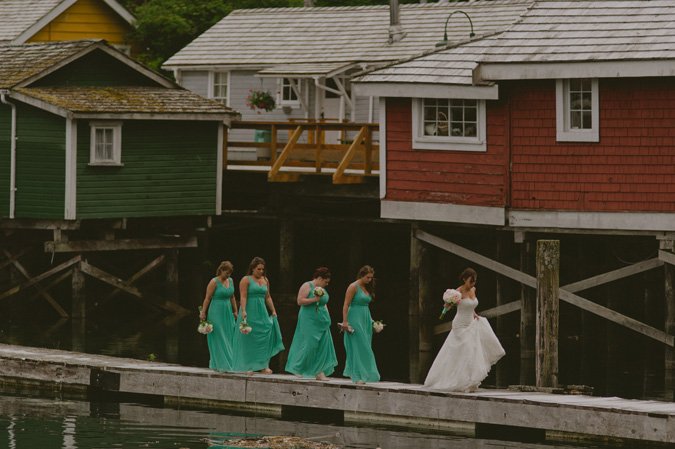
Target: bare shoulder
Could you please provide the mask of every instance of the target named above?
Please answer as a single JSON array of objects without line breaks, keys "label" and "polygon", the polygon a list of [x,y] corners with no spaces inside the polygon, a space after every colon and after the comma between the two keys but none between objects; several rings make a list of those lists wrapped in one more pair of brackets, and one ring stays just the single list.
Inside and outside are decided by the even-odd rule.
[{"label": "bare shoulder", "polygon": [[250,281],[248,276],[245,276],[241,279],[240,284],[241,285],[248,285]]}]

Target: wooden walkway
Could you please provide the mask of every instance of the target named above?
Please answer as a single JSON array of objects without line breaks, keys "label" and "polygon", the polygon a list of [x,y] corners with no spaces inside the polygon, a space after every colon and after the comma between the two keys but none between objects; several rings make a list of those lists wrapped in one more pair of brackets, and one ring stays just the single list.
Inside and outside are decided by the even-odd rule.
[{"label": "wooden walkway", "polygon": [[219,373],[208,369],[129,359],[0,344],[0,382],[7,384],[40,384],[46,387],[81,389],[96,387],[103,390],[164,396],[165,403],[185,402],[215,406],[228,404],[238,410],[264,410],[283,413],[284,409],[316,411],[320,409],[344,413],[344,420],[387,423],[413,427],[460,428],[467,425],[520,430],[525,434],[534,430],[544,433],[547,439],[574,440],[589,438],[633,440],[667,445],[675,443],[675,403],[655,401],[495,390],[480,390],[476,393],[445,393],[426,390],[419,385],[385,382],[357,386],[346,379],[332,379],[327,382],[300,379],[289,375],[252,375]]}]

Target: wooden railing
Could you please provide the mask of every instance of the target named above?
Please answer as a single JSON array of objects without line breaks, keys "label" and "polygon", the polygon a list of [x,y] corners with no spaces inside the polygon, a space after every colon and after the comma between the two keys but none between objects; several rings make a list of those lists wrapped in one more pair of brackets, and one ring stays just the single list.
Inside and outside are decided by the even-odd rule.
[{"label": "wooden railing", "polygon": [[[378,176],[372,172],[378,171],[379,146],[373,142],[373,134],[379,130],[378,124],[366,123],[342,123],[318,122],[310,120],[280,122],[261,122],[241,121],[232,123],[231,130],[242,129],[254,130],[259,133],[266,131],[270,142],[236,141],[228,140],[225,146],[224,169],[241,166],[269,167],[268,180],[274,182],[295,182],[308,175],[331,175],[334,184],[353,183],[364,183],[368,177]],[[228,160],[227,151],[233,148],[254,148],[267,150],[266,155],[252,160]],[[326,143],[327,133],[333,133],[332,139],[341,143]],[[348,136],[356,133],[354,138]]]}]

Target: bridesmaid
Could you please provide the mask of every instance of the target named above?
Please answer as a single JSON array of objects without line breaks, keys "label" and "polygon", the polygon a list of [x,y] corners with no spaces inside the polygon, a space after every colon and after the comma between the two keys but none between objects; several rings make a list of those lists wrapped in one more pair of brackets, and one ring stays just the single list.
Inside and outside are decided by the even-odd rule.
[{"label": "bridesmaid", "polygon": [[[326,305],[329,299],[329,295],[325,288],[329,283],[331,278],[331,272],[325,267],[316,268],[312,281],[307,281],[300,287],[297,298],[297,302],[300,307],[297,325],[288,356],[286,371],[301,377],[309,378],[314,377],[318,380],[325,381],[334,371],[337,361],[330,331],[331,319]],[[317,296],[313,293],[317,287],[323,288],[325,293],[322,297]]]},{"label": "bridesmaid", "polygon": [[223,261],[218,267],[216,276],[208,283],[200,317],[201,320],[208,319],[213,325],[213,331],[207,335],[210,357],[209,368],[220,371],[232,371],[232,340],[235,329],[235,322],[237,318],[237,306],[234,294],[234,285],[230,277],[233,272],[233,265],[228,261]]},{"label": "bridesmaid", "polygon": [[[247,271],[248,276],[243,277],[239,285],[240,293],[240,310],[233,341],[233,370],[250,374],[256,371],[266,374],[272,374],[269,364],[270,359],[284,348],[280,329],[275,308],[270,293],[268,280],[265,274],[265,261],[259,257],[255,257],[251,262]],[[252,329],[250,333],[243,334],[239,327],[244,320]],[[270,316],[267,309],[273,314]]]},{"label": "bridesmaid", "polygon": [[[342,327],[344,332],[344,343],[346,351],[346,360],[344,372],[344,376],[351,378],[353,382],[361,384],[368,382],[376,382],[380,379],[371,345],[373,331],[372,326],[373,322],[368,305],[374,297],[374,269],[367,264],[359,270],[356,281],[347,288],[343,310],[343,318]],[[353,329],[353,333],[348,332],[350,324]]]}]

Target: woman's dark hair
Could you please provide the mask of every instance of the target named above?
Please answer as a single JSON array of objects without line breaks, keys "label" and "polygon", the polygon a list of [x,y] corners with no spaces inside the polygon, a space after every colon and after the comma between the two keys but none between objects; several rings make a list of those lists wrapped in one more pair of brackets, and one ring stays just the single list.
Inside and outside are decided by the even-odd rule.
[{"label": "woman's dark hair", "polygon": [[[361,278],[370,273],[374,275],[375,271],[372,267],[368,265],[363,265],[365,266],[361,267],[357,275],[357,280]],[[373,277],[372,281],[368,284],[365,285],[366,290],[373,300],[375,299],[375,278]]]},{"label": "woman's dark hair", "polygon": [[[248,275],[252,274],[255,267],[261,264],[266,268],[266,264],[263,258],[259,257],[254,257],[250,263],[247,272]],[[263,277],[267,278],[266,277],[266,269],[264,269],[263,273]]]},{"label": "woman's dark hair", "polygon": [[328,268],[324,267],[320,267],[315,270],[313,277],[315,279],[319,277],[323,278],[324,279],[329,279],[331,278],[331,274]]},{"label": "woman's dark hair", "polygon": [[229,261],[222,261],[216,271],[216,276],[219,276],[223,271],[227,271],[231,275],[233,272],[233,264]]},{"label": "woman's dark hair", "polygon": [[465,280],[469,278],[473,278],[475,281],[477,278],[477,273],[474,269],[470,268],[466,268],[462,273],[459,279],[463,284]]}]

